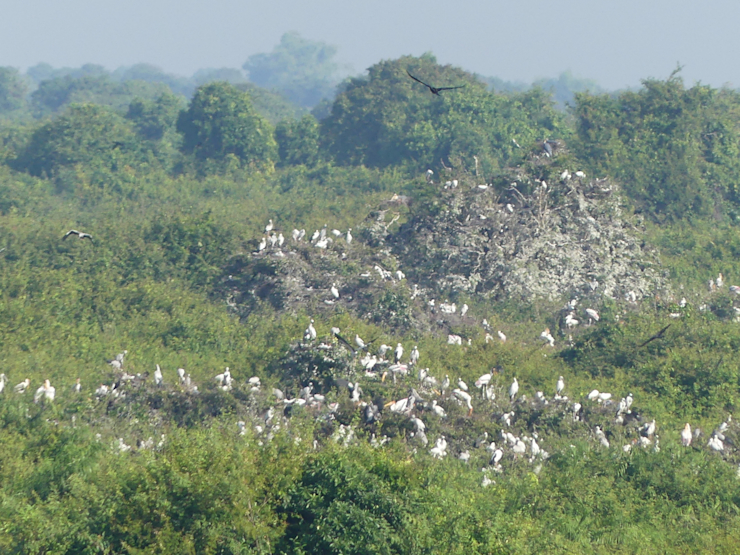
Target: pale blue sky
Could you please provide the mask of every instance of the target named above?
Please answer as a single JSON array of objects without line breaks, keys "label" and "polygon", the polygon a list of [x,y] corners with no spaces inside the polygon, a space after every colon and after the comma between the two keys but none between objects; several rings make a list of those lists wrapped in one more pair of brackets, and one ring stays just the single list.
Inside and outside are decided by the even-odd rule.
[{"label": "pale blue sky", "polygon": [[357,74],[379,60],[432,51],[441,63],[451,63],[487,76],[526,81],[571,70],[576,76],[595,79],[601,86],[610,89],[637,85],[642,77],[666,78],[679,61],[685,68],[682,75],[689,84],[699,80],[708,84],[740,86],[740,65],[736,59],[740,48],[740,3],[727,0],[686,1],[682,0],[625,0],[608,2],[596,0],[529,0],[524,2],[492,0],[383,0],[360,2],[348,0],[170,0],[11,0],[3,3],[0,20],[0,64],[23,69],[42,61],[57,67],[97,63],[111,69],[140,62],[152,63],[167,71],[188,76],[204,67],[240,67],[251,54],[270,51],[285,31],[295,30],[310,39],[325,41],[338,47],[340,60],[351,65]]}]

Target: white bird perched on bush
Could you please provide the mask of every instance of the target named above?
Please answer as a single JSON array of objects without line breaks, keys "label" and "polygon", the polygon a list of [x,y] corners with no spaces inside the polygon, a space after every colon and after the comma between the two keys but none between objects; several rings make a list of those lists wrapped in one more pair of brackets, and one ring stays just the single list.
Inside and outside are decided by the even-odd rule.
[{"label": "white bird perched on bush", "polygon": [[724,446],[723,442],[719,438],[714,435],[713,434],[708,443],[708,446],[713,450],[717,452],[721,452],[724,450]]},{"label": "white bird perched on bush", "polygon": [[0,373],[0,393],[2,393],[7,382],[8,381],[6,376],[4,373]]},{"label": "white bird perched on bush", "polygon": [[[54,401],[55,395],[55,387],[51,386],[50,381],[46,379],[43,385],[40,389],[42,390],[42,395],[44,399],[50,401],[50,402]],[[37,402],[36,396],[34,401]],[[38,390],[37,393],[38,396]]]},{"label": "white bird perched on bush", "polygon": [[401,343],[397,343],[397,346],[394,353],[395,353],[395,360],[397,363],[400,362],[402,355],[403,357],[404,349]]},{"label": "white bird perched on bush", "polygon": [[460,314],[461,316],[465,316],[469,309],[469,307],[467,304],[463,304],[462,308],[461,306]]},{"label": "white bird perched on bush", "polygon": [[433,400],[431,406],[432,410],[440,417],[443,418],[447,416],[445,411],[444,408],[439,405],[438,405],[436,400]]},{"label": "white bird perched on bush", "polygon": [[716,284],[717,288],[721,288],[722,287],[724,282],[722,273],[719,273],[719,274],[716,280]]},{"label": "white bird perched on bush", "polygon": [[366,344],[362,338],[357,334],[356,333],[355,340],[355,344],[357,345],[359,349],[364,349],[366,346]]},{"label": "white bird perched on bush", "polygon": [[459,400],[465,403],[469,409],[468,416],[472,416],[473,408],[471,402],[472,398],[467,392],[460,389],[454,389],[452,393]]},{"label": "white bird perched on bush", "polygon": [[558,380],[556,386],[556,391],[557,395],[561,395],[564,390],[565,385],[563,376],[561,375]]},{"label": "white bird perched on bush", "polygon": [[315,320],[311,319],[309,325],[305,331],[304,334],[304,339],[308,341],[308,340],[312,340],[316,339],[317,335],[316,329],[315,329],[314,325],[314,321]]},{"label": "white bird perched on bush", "polygon": [[418,362],[419,358],[420,354],[419,356],[418,346],[415,345],[412,350],[410,356],[410,364],[414,365]]},{"label": "white bird perched on bush", "polygon": [[513,402],[517,395],[519,390],[519,385],[516,377],[515,379],[514,377],[513,381],[510,386],[509,391],[510,400]]},{"label": "white bird perched on bush", "polygon": [[489,384],[492,378],[492,374],[491,373],[487,373],[481,376],[475,381],[475,385],[478,389],[479,388],[483,387]]},{"label": "white bird perched on bush", "polygon": [[157,363],[156,368],[156,369],[154,373],[155,383],[158,387],[159,386],[163,384],[163,375],[160,367]]},{"label": "white bird perched on bush", "polygon": [[330,290],[331,293],[335,299],[339,299],[340,298],[340,294],[338,289],[337,288],[335,283],[332,283]]},{"label": "white bird perched on bush", "polygon": [[597,322],[599,321],[600,317],[597,311],[591,308],[586,308],[585,311],[591,320],[593,320]]},{"label": "white bird perched on bush", "polygon": [[550,332],[550,328],[546,328],[540,335],[541,338],[548,342],[549,346],[554,347],[554,339]]},{"label": "white bird perched on bush", "polygon": [[435,458],[440,459],[446,456],[447,443],[443,435],[436,441],[435,447],[430,450],[431,455]]},{"label": "white bird perched on bush", "polygon": [[599,397],[600,393],[597,389],[593,389],[587,396],[588,400],[595,400]]},{"label": "white bird perched on bush", "polygon": [[693,438],[690,424],[686,423],[684,428],[681,433],[681,437],[682,445],[686,447],[690,446]]},{"label": "white bird perched on bush", "polygon": [[596,436],[604,447],[609,448],[610,444],[604,433],[601,429],[600,426],[596,426],[595,429],[595,434]]},{"label": "white bird perched on bush", "polygon": [[351,233],[352,229],[353,228],[349,228],[346,234],[346,238],[345,236],[346,242],[347,244],[351,244],[353,239],[353,237]]},{"label": "white bird perched on bush", "polygon": [[30,384],[30,379],[26,378],[24,381],[18,384],[14,387],[14,391],[17,393],[24,393]]},{"label": "white bird perched on bush", "polygon": [[497,334],[502,343],[506,342],[507,338],[507,337],[500,329],[499,331],[498,329]]},{"label": "white bird perched on bush", "polygon": [[266,234],[269,234],[274,228],[273,220],[271,219],[269,219],[268,223],[265,227],[264,230]]}]

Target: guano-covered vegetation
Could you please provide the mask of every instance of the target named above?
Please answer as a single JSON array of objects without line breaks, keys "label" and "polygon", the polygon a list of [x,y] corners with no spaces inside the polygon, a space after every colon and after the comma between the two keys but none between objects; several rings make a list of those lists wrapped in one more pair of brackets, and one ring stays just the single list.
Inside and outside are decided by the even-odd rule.
[{"label": "guano-covered vegetation", "polygon": [[[622,94],[579,90],[566,110],[546,85],[519,91],[437,62],[432,55],[379,61],[362,76],[341,83],[332,48],[290,34],[273,53],[248,59],[249,82],[234,70],[207,70],[185,80],[142,65],[110,73],[97,66],[57,69],[41,64],[25,73],[0,69],[0,553],[178,554],[737,553],[740,539],[740,427],[734,416],[740,400],[740,243],[737,216],[740,212],[740,98],[736,91],[684,84],[678,72]],[[439,86],[466,86],[436,96],[407,76],[407,71]]]}]

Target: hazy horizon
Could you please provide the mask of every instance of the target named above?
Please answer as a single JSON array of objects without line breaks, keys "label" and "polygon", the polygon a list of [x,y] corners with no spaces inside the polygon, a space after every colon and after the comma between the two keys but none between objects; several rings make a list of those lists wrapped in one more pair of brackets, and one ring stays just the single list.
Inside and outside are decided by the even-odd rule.
[{"label": "hazy horizon", "polygon": [[139,63],[152,64],[171,74],[189,76],[199,69],[227,67],[240,69],[250,55],[271,51],[285,32],[296,31],[308,39],[323,41],[338,47],[337,61],[351,67],[347,74],[359,74],[379,60],[432,52],[441,64],[452,64],[484,76],[529,83],[537,79],[555,77],[568,70],[578,78],[592,79],[607,90],[636,86],[645,78],[666,78],[680,63],[684,68],[681,74],[689,85],[697,81],[717,86],[740,84],[740,71],[731,59],[740,39],[731,26],[740,14],[740,5],[723,0],[712,0],[703,6],[657,0],[649,4],[633,1],[599,5],[583,0],[565,0],[558,4],[537,0],[524,5],[500,2],[465,1],[454,4],[411,0],[402,3],[385,0],[354,6],[335,0],[318,0],[310,5],[295,0],[238,2],[231,0],[215,0],[207,4],[193,0],[131,0],[124,9],[87,0],[72,0],[63,4],[42,0],[31,0],[7,6],[0,27],[0,65],[17,67],[24,71],[42,61],[56,67],[78,67],[86,63],[99,64],[110,70]]}]

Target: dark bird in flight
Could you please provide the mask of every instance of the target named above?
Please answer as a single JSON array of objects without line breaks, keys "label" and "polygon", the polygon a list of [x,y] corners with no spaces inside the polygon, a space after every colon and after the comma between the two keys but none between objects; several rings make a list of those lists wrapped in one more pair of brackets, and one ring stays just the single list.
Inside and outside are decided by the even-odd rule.
[{"label": "dark bird in flight", "polygon": [[410,74],[407,69],[407,74],[414,80],[422,84],[428,88],[432,94],[439,96],[440,91],[459,89],[465,87],[466,85],[457,86],[451,87],[434,87],[424,82]]},{"label": "dark bird in flight", "polygon": [[344,338],[338,333],[334,333],[335,337],[339,340],[354,354],[357,352],[355,348],[351,345],[349,341],[348,341]]},{"label": "dark bird in flight", "polygon": [[665,336],[664,335],[667,330],[671,325],[672,324],[669,324],[663,328],[640,345],[639,348],[643,347],[655,340],[661,339]]},{"label": "dark bird in flight", "polygon": [[75,230],[74,229],[69,231],[63,236],[63,240],[65,240],[71,235],[77,235],[79,239],[89,238],[92,243],[92,236],[89,234]]}]

